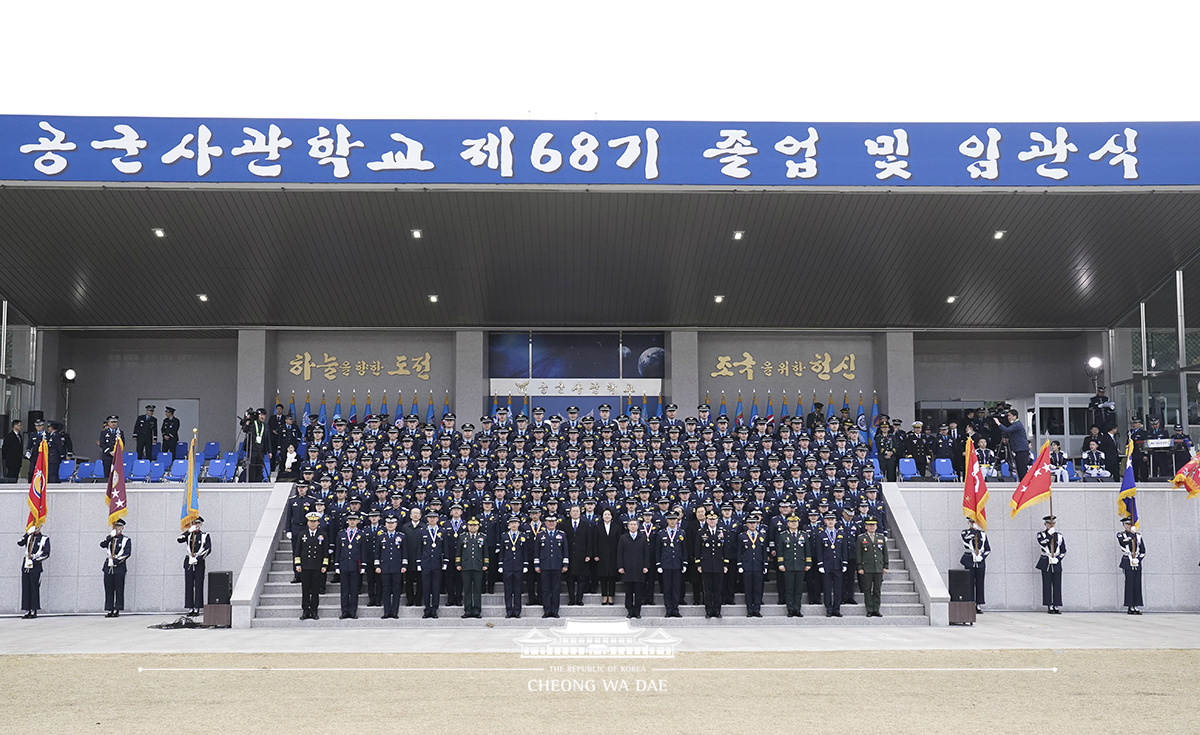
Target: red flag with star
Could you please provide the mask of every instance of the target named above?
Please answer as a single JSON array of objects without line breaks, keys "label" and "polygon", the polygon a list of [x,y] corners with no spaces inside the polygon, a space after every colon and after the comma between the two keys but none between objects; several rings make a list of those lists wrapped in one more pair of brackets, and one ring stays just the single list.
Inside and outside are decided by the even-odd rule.
[{"label": "red flag with star", "polygon": [[985,479],[980,469],[972,438],[968,438],[965,457],[965,482],[963,500],[963,510],[964,516],[978,524],[982,530],[986,531],[987,527],[986,512],[985,508],[988,498],[988,490]]},{"label": "red flag with star", "polygon": [[123,441],[119,433],[113,451],[113,458],[112,469],[109,476],[106,494],[109,510],[108,521],[110,525],[127,514],[127,503],[125,483],[125,473],[123,457]]},{"label": "red flag with star", "polygon": [[1051,491],[1051,482],[1053,475],[1049,467],[1049,441],[1043,443],[1037,459],[1018,486],[1010,502],[1010,517],[1015,517],[1022,509],[1049,499]]}]

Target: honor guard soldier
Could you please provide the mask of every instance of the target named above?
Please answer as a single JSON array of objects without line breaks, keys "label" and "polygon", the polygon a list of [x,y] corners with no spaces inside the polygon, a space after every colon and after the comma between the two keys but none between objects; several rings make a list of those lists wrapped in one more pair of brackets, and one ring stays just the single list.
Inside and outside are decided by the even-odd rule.
[{"label": "honor guard soldier", "polygon": [[1122,556],[1119,566],[1124,571],[1124,604],[1129,615],[1142,615],[1139,608],[1143,605],[1142,586],[1142,560],[1146,554],[1142,535],[1136,530],[1132,517],[1126,516],[1121,519],[1123,530],[1117,533],[1117,541],[1122,550]]},{"label": "honor guard soldier", "polygon": [[36,618],[40,605],[40,579],[43,569],[43,562],[50,557],[51,550],[50,539],[42,533],[38,525],[32,525],[17,542],[18,546],[24,547],[25,551],[22,557],[21,590],[21,609],[25,611],[24,619]]},{"label": "honor guard soldier", "polygon": [[302,593],[302,609],[301,620],[319,620],[318,614],[320,590],[329,564],[329,543],[324,533],[319,529],[324,515],[314,509],[306,514],[307,527],[301,533],[295,544],[294,569],[301,576]]},{"label": "honor guard soldier", "polygon": [[667,527],[657,532],[654,547],[656,570],[661,575],[665,610],[665,617],[682,617],[679,608],[683,598],[683,577],[687,569],[687,541],[684,537],[684,532],[678,525],[680,514],[674,510],[666,514]]},{"label": "honor guard soldier", "polygon": [[729,544],[725,528],[718,524],[717,514],[713,513],[706,516],[705,525],[700,528],[697,547],[698,555],[695,561],[697,568],[701,571],[706,618],[721,618],[724,579],[729,567]]},{"label": "honor guard soldier", "polygon": [[177,538],[177,542],[184,544],[187,552],[184,561],[185,607],[189,616],[198,616],[204,603],[205,560],[212,551],[212,543],[210,535],[202,530],[203,518],[198,516],[185,531]]},{"label": "honor guard soldier", "polygon": [[361,579],[361,571],[365,562],[373,561],[373,548],[365,533],[359,531],[358,526],[361,516],[356,512],[351,512],[345,518],[345,529],[337,533],[335,557],[335,572],[339,574],[340,584],[341,619],[356,619]]},{"label": "honor guard soldier", "polygon": [[806,558],[806,565],[814,566],[822,576],[823,596],[826,609],[826,617],[843,617],[840,608],[843,597],[843,574],[847,571],[851,551],[848,538],[843,530],[836,527],[837,514],[831,511],[824,515],[824,527],[816,531],[816,543],[811,550],[812,554],[811,558]]},{"label": "honor guard soldier", "polygon": [[132,552],[132,541],[122,533],[127,522],[119,518],[113,524],[112,530],[98,545],[108,553],[102,568],[104,579],[106,617],[119,617],[119,612],[124,609],[124,597],[127,562]]},{"label": "honor guard soldier", "polygon": [[785,518],[786,528],[776,534],[774,546],[777,568],[784,587],[784,599],[788,617],[802,617],[802,594],[804,586],[806,551],[806,537],[800,531],[800,517],[792,513]]},{"label": "honor guard soldier", "polygon": [[[381,587],[381,600],[383,608],[382,619],[398,619],[398,612],[403,585],[402,577],[408,570],[408,544],[406,535],[397,528],[399,520],[397,515],[390,513],[385,517],[383,530],[375,537],[372,551],[374,558],[374,568]],[[418,512],[414,520],[419,519]]]},{"label": "honor guard soldier", "polygon": [[626,533],[622,534],[618,541],[617,554],[618,573],[625,585],[625,604],[627,611],[627,618],[640,619],[641,606],[652,557],[649,539],[641,532],[636,518],[630,518],[626,525]]},{"label": "honor guard soldier", "polygon": [[498,564],[504,590],[506,618],[520,618],[523,575],[528,572],[529,551],[526,534],[521,530],[521,517],[514,514],[508,518],[506,531],[499,540]]},{"label": "honor guard soldier", "polygon": [[562,575],[569,571],[569,549],[565,534],[557,528],[557,517],[549,514],[545,520],[546,529],[535,541],[533,561],[535,573],[540,574],[543,614],[542,618],[559,618],[560,593]]},{"label": "honor guard soldier", "polygon": [[467,521],[467,532],[459,537],[456,556],[456,569],[461,573],[464,611],[462,618],[481,618],[482,585],[484,574],[489,570],[490,556],[486,538],[479,532],[480,523],[477,518],[473,517]]},{"label": "honor guard soldier", "polygon": [[119,418],[116,414],[106,417],[106,427],[101,433],[97,444],[100,448],[102,460],[106,477],[111,475],[112,462],[118,436],[124,441],[124,434],[118,427]]},{"label": "honor guard soldier", "polygon": [[422,593],[424,609],[422,617],[436,619],[440,602],[442,572],[446,569],[449,557],[444,534],[438,524],[440,516],[435,508],[430,508],[425,516],[427,524],[420,534],[420,552],[417,560],[418,570],[421,575]]},{"label": "honor guard soldier", "polygon": [[179,438],[180,423],[179,419],[175,417],[175,408],[170,406],[164,406],[165,415],[161,424],[161,445],[160,452],[168,454],[173,458]]},{"label": "honor guard soldier", "polygon": [[756,513],[748,516],[745,521],[746,530],[739,535],[737,561],[739,573],[743,575],[744,596],[748,617],[762,617],[761,613],[765,576],[769,559],[768,546],[764,537],[759,531],[758,526],[761,517]]},{"label": "honor guard soldier", "polygon": [[1045,530],[1037,533],[1037,541],[1041,550],[1041,554],[1035,568],[1041,571],[1043,594],[1043,602],[1049,614],[1061,614],[1062,596],[1062,568],[1061,561],[1067,551],[1064,536],[1055,529],[1056,516],[1044,516]]},{"label": "honor guard soldier", "polygon": [[985,584],[986,558],[991,552],[989,540],[985,531],[974,520],[967,518],[967,528],[960,533],[964,549],[960,562],[970,573],[977,613],[982,613],[982,607],[985,603]]},{"label": "honor guard soldier", "polygon": [[156,406],[152,405],[146,405],[144,415],[140,415],[135,423],[133,434],[136,441],[137,459],[155,459],[151,456],[152,446],[158,439],[158,421],[154,414]]},{"label": "honor guard soldier", "polygon": [[888,552],[885,537],[877,533],[878,521],[873,517],[868,517],[864,523],[865,532],[858,536],[856,543],[856,564],[863,590],[867,617],[882,617],[880,610],[882,582],[884,575],[888,570]]}]

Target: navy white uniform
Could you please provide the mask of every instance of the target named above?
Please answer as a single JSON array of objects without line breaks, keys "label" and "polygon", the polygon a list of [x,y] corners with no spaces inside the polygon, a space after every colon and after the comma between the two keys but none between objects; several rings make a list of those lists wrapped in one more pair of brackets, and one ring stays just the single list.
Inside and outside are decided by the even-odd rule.
[{"label": "navy white uniform", "polygon": [[533,561],[535,570],[541,577],[543,617],[558,617],[562,576],[564,567],[569,567],[569,550],[566,536],[559,528],[551,531],[548,527],[535,541]]},{"label": "navy white uniform", "polygon": [[528,537],[525,532],[519,529],[515,531],[509,530],[501,533],[499,539],[498,557],[499,570],[504,588],[506,616],[520,617],[523,575],[528,571],[529,555]]},{"label": "navy white uniform", "polygon": [[985,585],[986,559],[990,552],[990,542],[985,531],[973,527],[962,530],[961,535],[964,551],[960,560],[964,568],[970,571],[975,603],[978,607],[985,604]]},{"label": "navy white uniform", "polygon": [[43,569],[43,562],[49,558],[51,551],[50,538],[40,533],[25,534],[17,541],[17,545],[25,548],[25,552],[22,556],[22,564],[21,609],[27,611],[28,617],[36,617],[36,613],[40,608],[40,579]]},{"label": "navy white uniform", "polygon": [[177,538],[177,542],[186,545],[187,554],[184,559],[185,597],[185,608],[190,611],[199,610],[204,604],[205,559],[212,551],[212,542],[209,534],[200,530],[194,531],[190,530],[184,532]]},{"label": "navy white uniform", "polygon": [[98,545],[108,553],[102,568],[104,576],[105,604],[104,608],[114,618],[125,606],[124,599],[125,581],[127,569],[127,561],[132,553],[132,540],[123,534],[106,536]]},{"label": "navy white uniform", "polygon": [[1139,532],[1131,530],[1123,530],[1117,534],[1117,541],[1122,550],[1122,556],[1119,566],[1123,571],[1125,580],[1124,593],[1124,605],[1133,614],[1141,614],[1134,609],[1143,606],[1142,585],[1142,560],[1146,553],[1142,536]]},{"label": "navy white uniform", "polygon": [[683,596],[683,576],[687,568],[687,542],[683,528],[677,525],[674,529],[669,527],[658,531],[653,547],[655,556],[656,569],[661,576],[666,617],[682,617],[679,611]]},{"label": "navy white uniform", "polygon": [[1037,534],[1037,541],[1041,550],[1041,554],[1036,565],[1037,569],[1041,571],[1043,587],[1043,604],[1055,612],[1062,604],[1062,568],[1061,561],[1065,556],[1067,550],[1065,540],[1062,534],[1053,529],[1048,531],[1044,530]]},{"label": "navy white uniform", "polygon": [[374,566],[380,577],[382,592],[383,618],[397,617],[403,588],[402,571],[409,566],[406,550],[406,534],[398,528],[390,532],[386,528],[377,532],[373,540]]}]

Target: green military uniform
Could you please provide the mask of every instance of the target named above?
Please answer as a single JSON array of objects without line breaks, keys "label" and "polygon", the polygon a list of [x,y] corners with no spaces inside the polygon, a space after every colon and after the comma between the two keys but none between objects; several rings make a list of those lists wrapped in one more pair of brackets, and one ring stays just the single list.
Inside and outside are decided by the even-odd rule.
[{"label": "green military uniform", "polygon": [[473,517],[467,524],[468,532],[459,535],[455,565],[462,573],[464,618],[480,618],[483,574],[489,567],[489,559],[485,537],[478,532],[480,522]]},{"label": "green military uniform", "polygon": [[857,568],[862,578],[867,617],[882,617],[880,610],[882,579],[888,568],[888,551],[885,537],[876,532],[877,522],[873,517],[866,521],[867,530],[856,539]]},{"label": "green military uniform", "polygon": [[801,606],[802,594],[805,584],[806,548],[806,536],[797,529],[792,529],[789,522],[789,529],[780,532],[776,539],[777,565],[783,576],[785,591],[785,599],[788,616],[802,617]]}]

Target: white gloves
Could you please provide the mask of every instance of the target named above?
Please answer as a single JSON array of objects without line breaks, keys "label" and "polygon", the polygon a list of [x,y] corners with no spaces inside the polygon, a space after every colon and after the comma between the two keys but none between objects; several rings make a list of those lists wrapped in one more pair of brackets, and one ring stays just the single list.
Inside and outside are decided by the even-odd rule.
[{"label": "white gloves", "polygon": [[972,558],[975,563],[979,563],[983,561],[983,559],[982,555],[972,555]]},{"label": "white gloves", "polygon": [[287,539],[290,540],[292,539],[293,535],[291,531],[288,531],[286,535]]}]

